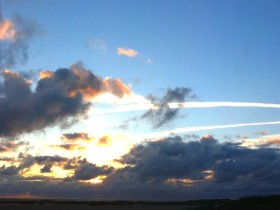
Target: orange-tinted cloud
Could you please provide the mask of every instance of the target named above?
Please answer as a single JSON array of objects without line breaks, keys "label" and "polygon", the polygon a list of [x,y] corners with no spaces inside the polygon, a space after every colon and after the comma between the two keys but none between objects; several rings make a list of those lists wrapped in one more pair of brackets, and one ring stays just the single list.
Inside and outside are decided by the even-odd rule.
[{"label": "orange-tinted cloud", "polygon": [[16,38],[16,30],[13,23],[11,22],[13,21],[8,20],[4,20],[4,22],[3,20],[1,24],[0,22],[0,40],[12,40]]},{"label": "orange-tinted cloud", "polygon": [[118,48],[117,51],[118,55],[121,55],[131,57],[136,57],[138,54],[139,53],[135,50],[127,48]]},{"label": "orange-tinted cloud", "polygon": [[21,141],[20,142],[10,141],[2,140],[4,141],[0,141],[0,153],[9,152],[13,152],[17,151],[17,149],[21,146],[27,144]]},{"label": "orange-tinted cloud", "polygon": [[123,83],[119,78],[113,79],[109,78],[105,78],[103,81],[103,84],[102,89],[104,92],[108,92],[121,98],[122,97],[125,95],[130,95],[132,91],[131,90],[128,86]]},{"label": "orange-tinted cloud", "polygon": [[50,71],[41,71],[40,73],[40,77],[39,75],[40,79],[48,78],[52,77],[54,73]]},{"label": "orange-tinted cloud", "polygon": [[98,145],[102,146],[106,146],[110,144],[111,140],[112,139],[108,136],[105,136],[101,137],[98,141]]}]

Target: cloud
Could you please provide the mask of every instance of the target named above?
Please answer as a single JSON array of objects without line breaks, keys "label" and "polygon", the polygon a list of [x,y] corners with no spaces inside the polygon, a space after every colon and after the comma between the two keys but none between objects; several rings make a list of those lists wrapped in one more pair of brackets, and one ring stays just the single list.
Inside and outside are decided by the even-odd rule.
[{"label": "cloud", "polygon": [[120,98],[131,93],[130,89],[118,79],[103,79],[95,75],[90,71],[85,69],[80,62],[68,68],[59,69],[45,77],[41,78],[37,83],[34,92],[31,88],[31,82],[25,79],[18,73],[5,69],[2,72],[3,81],[0,85],[0,93],[3,97],[0,98],[0,114],[1,118],[0,127],[0,136],[15,136],[24,133],[28,133],[37,130],[45,129],[45,127],[58,125],[61,126],[68,126],[86,116],[92,100],[98,95],[108,93]]},{"label": "cloud", "polygon": [[[279,179],[280,167],[280,150],[276,148],[260,148],[252,149],[235,144],[225,142],[221,143],[210,135],[206,135],[198,140],[185,140],[179,136],[164,138],[158,141],[146,142],[135,145],[127,154],[116,160],[125,166],[123,168],[115,169],[106,165],[98,166],[79,157],[69,159],[58,156],[20,156],[21,163],[18,168],[14,166],[1,166],[0,171],[0,195],[17,194],[28,191],[31,195],[61,198],[65,197],[87,199],[118,199],[135,200],[139,199],[156,200],[183,200],[201,198],[237,198],[241,196],[256,195],[275,193],[280,193],[279,189],[280,183]],[[42,166],[41,173],[49,173],[52,169],[49,165],[57,165],[67,170],[73,170],[73,175],[65,178],[56,179],[49,177],[20,177],[18,171],[36,163]],[[80,182],[95,178],[99,176],[106,176],[101,184],[94,186],[88,183]],[[32,181],[38,179],[42,181]]]},{"label": "cloud", "polygon": [[85,141],[90,141],[94,138],[93,137],[89,137],[88,134],[89,133],[82,133],[84,132],[79,133],[75,132],[76,133],[72,133],[62,134],[61,140],[62,138],[63,140],[71,142],[80,140]]},{"label": "cloud", "polygon": [[113,168],[112,167],[104,166],[97,166],[96,164],[88,163],[90,162],[85,162],[81,164],[75,169],[74,175],[70,178],[77,180],[88,180],[92,179],[101,175],[105,175],[110,174],[113,170]]},{"label": "cloud", "polygon": [[[167,103],[170,109],[187,108],[205,108],[226,107],[247,107],[266,108],[276,108],[274,109],[280,108],[280,104],[261,103],[247,102],[193,102],[189,101],[191,102],[183,102]],[[106,114],[120,112],[127,112],[143,110],[156,109],[154,110],[159,109],[159,107],[152,103],[139,103],[132,105],[124,105],[111,109],[95,109],[95,114]]]},{"label": "cloud", "polygon": [[259,138],[251,139],[249,139],[243,140],[242,145],[243,146],[254,148],[267,147],[278,147],[279,149],[280,143],[280,134],[270,135],[261,134],[264,135],[266,135]]},{"label": "cloud", "polygon": [[11,40],[15,39],[16,35],[16,30],[13,23],[11,22],[13,21],[7,20],[2,20],[0,24],[0,40]]},{"label": "cloud", "polygon": [[[173,196],[178,195],[183,197],[181,193],[186,196],[215,197],[233,197],[237,195],[242,196],[252,194],[275,193],[276,186],[280,186],[277,174],[280,172],[279,149],[269,148],[250,149],[236,144],[220,143],[208,134],[198,141],[190,141],[186,142],[179,136],[162,139],[161,141],[149,142],[135,146],[130,152],[118,160],[127,167],[117,171],[108,177],[109,182],[120,182],[125,183],[133,180],[134,184],[134,189],[141,191],[140,186],[151,185],[155,184],[153,190],[160,189],[164,189],[168,183],[174,186],[169,186],[169,190],[173,189]],[[184,185],[188,185],[188,189],[183,192],[181,190]],[[118,183],[119,188],[122,185]]]},{"label": "cloud", "polygon": [[87,46],[88,47],[92,49],[106,50],[105,49],[107,48],[106,44],[103,40],[97,39],[92,39],[88,41]]},{"label": "cloud", "polygon": [[84,147],[79,144],[60,144],[58,145],[51,145],[51,147],[61,149],[72,151],[75,150],[83,150],[86,148]]},{"label": "cloud", "polygon": [[188,88],[178,88],[178,87],[174,89],[169,88],[163,97],[159,99],[152,95],[148,97],[152,103],[156,108],[157,109],[150,109],[143,114],[140,118],[141,119],[145,119],[151,121],[154,128],[159,128],[170,122],[175,119],[178,115],[179,109],[172,109],[170,108],[168,103],[175,102],[177,103],[184,102],[186,97],[192,98],[196,97],[192,92],[192,90]]},{"label": "cloud", "polygon": [[192,132],[197,131],[201,131],[217,129],[233,128],[242,127],[252,126],[269,125],[275,125],[280,124],[280,121],[273,121],[271,122],[267,122],[249,123],[236,124],[220,125],[201,126],[186,127],[182,128],[177,128],[172,130],[156,132],[149,134],[142,135],[143,138],[149,138],[147,139],[154,138],[162,138],[171,134],[178,134]]},{"label": "cloud", "polygon": [[109,145],[111,141],[111,138],[108,136],[105,136],[101,137],[98,141],[98,145],[103,146]]},{"label": "cloud", "polygon": [[148,64],[152,64],[152,62],[153,62],[151,58],[147,58],[146,63]]},{"label": "cloud", "polygon": [[8,19],[4,19],[0,10],[0,68],[8,68],[13,67],[18,64],[24,64],[27,62],[28,58],[29,41],[36,36],[37,36],[43,32],[40,26],[34,22],[19,16],[15,16],[12,20]]},{"label": "cloud", "polygon": [[19,142],[14,141],[2,140],[0,142],[0,153],[9,152],[9,153],[12,152],[16,152],[19,147],[25,145],[26,145],[28,144],[22,141],[17,141]]},{"label": "cloud", "polygon": [[135,50],[127,48],[118,48],[117,51],[118,55],[121,55],[131,57],[136,57],[138,54],[139,53]]}]

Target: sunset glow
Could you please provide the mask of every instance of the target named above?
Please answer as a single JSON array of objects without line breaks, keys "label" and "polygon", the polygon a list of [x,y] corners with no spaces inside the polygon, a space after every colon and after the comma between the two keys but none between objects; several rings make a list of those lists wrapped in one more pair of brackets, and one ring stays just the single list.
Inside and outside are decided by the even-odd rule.
[{"label": "sunset glow", "polygon": [[280,3],[274,0],[262,1],[243,0],[213,1],[177,0],[107,1],[88,0],[80,1],[40,1],[36,0],[14,1],[0,0],[0,198],[83,200],[178,201],[210,199],[236,199],[246,196],[280,194],[280,102],[279,91],[280,65],[279,61],[280,49]]}]

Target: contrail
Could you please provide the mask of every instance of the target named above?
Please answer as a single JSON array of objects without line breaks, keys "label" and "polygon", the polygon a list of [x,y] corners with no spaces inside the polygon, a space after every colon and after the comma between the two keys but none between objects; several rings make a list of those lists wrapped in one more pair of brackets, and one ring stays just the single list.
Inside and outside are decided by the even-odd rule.
[{"label": "contrail", "polygon": [[[183,102],[181,103],[168,103],[169,108],[173,109],[180,108],[204,108],[223,107],[247,107],[268,108],[280,108],[280,104],[263,103],[245,102]],[[139,111],[143,110],[154,109],[159,109],[160,107],[151,103],[143,103],[145,104],[140,104],[122,105],[118,107],[109,109],[103,109],[93,108],[92,113],[97,114],[105,114],[123,112]]]},{"label": "contrail", "polygon": [[223,125],[205,126],[199,126],[189,127],[179,128],[167,131],[157,132],[152,133],[143,135],[142,138],[149,139],[153,139],[165,137],[171,134],[175,134],[191,132],[197,131],[210,130],[215,129],[232,128],[249,126],[268,125],[273,125],[280,124],[280,121],[271,121],[273,122],[268,122],[250,123],[237,124]]}]

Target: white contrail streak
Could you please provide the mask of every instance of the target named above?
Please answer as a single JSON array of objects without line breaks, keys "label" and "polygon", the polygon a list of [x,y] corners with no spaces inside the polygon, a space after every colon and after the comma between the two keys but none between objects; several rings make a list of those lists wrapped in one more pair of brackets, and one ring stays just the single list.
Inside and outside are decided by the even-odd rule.
[{"label": "white contrail streak", "polygon": [[188,127],[183,128],[179,128],[167,131],[157,132],[149,134],[143,135],[142,138],[149,139],[151,138],[152,139],[160,138],[168,136],[171,134],[175,134],[191,132],[198,131],[209,130],[216,129],[233,128],[249,126],[269,125],[273,125],[280,124],[280,121],[275,121],[271,122],[267,122],[253,123],[233,124],[227,125],[222,125],[206,126]]},{"label": "white contrail streak", "polygon": [[[263,103],[245,102],[183,102],[181,103],[168,103],[169,108],[173,109],[178,108],[204,108],[223,107],[246,107],[267,108],[280,108],[280,104]],[[118,107],[109,109],[103,109],[93,108],[92,113],[97,114],[105,114],[123,112],[139,111],[144,110],[155,109],[159,109],[159,106],[157,106],[151,103],[147,103],[145,104],[138,104],[126,105],[122,105]]]}]

